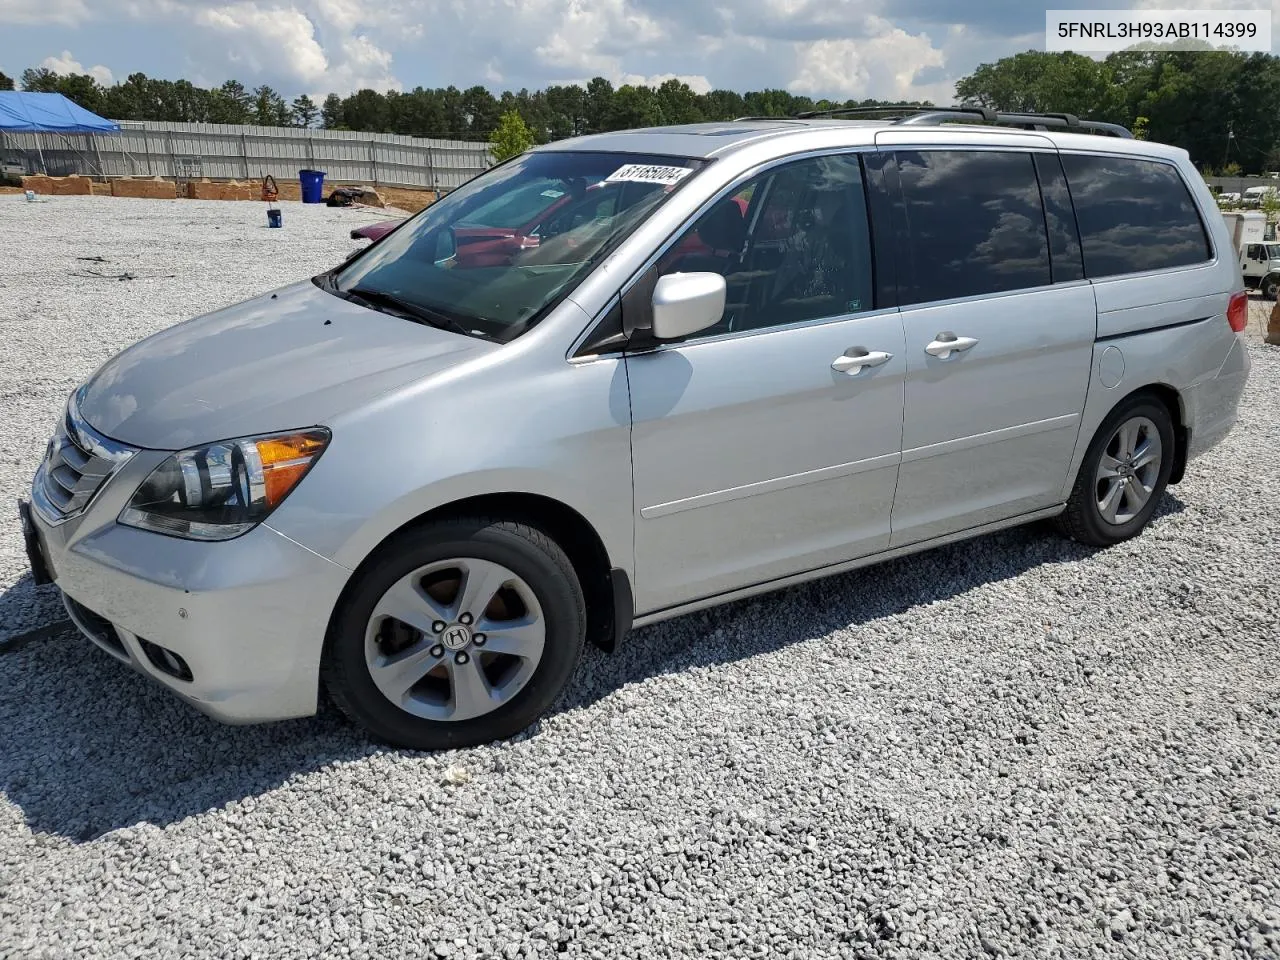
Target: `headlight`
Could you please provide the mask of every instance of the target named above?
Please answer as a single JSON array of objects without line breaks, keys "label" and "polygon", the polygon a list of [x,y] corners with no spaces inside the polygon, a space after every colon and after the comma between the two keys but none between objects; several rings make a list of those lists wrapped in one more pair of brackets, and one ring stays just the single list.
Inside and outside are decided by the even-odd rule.
[{"label": "headlight", "polygon": [[154,470],[141,485],[119,517],[121,524],[188,539],[211,541],[233,539],[260,523],[291,492],[327,446],[331,436],[326,428],[313,428],[302,431],[225,441],[176,453]]}]

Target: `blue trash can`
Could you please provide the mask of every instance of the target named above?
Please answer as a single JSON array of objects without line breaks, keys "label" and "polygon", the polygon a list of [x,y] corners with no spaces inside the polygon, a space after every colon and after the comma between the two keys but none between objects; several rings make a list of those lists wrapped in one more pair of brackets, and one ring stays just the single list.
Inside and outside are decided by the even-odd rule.
[{"label": "blue trash can", "polygon": [[301,198],[303,203],[321,203],[323,199],[323,184],[325,173],[321,171],[304,169],[299,171],[299,176],[301,191]]}]

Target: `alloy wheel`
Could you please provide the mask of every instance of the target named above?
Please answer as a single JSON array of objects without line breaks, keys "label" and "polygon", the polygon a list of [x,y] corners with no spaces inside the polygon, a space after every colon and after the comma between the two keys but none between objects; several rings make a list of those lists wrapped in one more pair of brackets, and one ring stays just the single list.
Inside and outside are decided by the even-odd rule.
[{"label": "alloy wheel", "polygon": [[387,699],[414,716],[441,721],[465,721],[490,713],[518,695],[538,668],[546,641],[546,622],[534,591],[521,577],[500,563],[474,558],[457,558],[424,565],[392,584],[374,607],[365,633],[365,659],[373,682]]},{"label": "alloy wheel", "polygon": [[1162,454],[1162,445],[1159,431],[1154,422],[1146,417],[1138,416],[1121,423],[1103,450],[1095,476],[1095,496],[1100,515],[1106,523],[1117,526],[1131,522],[1149,502],[1159,479]]}]

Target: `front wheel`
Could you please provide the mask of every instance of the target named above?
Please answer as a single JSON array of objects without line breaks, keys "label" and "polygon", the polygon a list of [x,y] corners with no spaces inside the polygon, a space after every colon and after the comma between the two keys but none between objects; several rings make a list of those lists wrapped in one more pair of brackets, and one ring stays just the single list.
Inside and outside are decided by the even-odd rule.
[{"label": "front wheel", "polygon": [[418,749],[457,748],[509,737],[532,724],[549,706],[567,682],[583,649],[586,617],[582,591],[569,559],[557,544],[535,527],[510,521],[470,518],[427,524],[391,540],[361,572],[329,630],[322,667],[325,686],[342,711],[375,736],[396,745]]},{"label": "front wheel", "polygon": [[1264,299],[1272,301],[1276,301],[1280,293],[1280,274],[1271,274],[1264,278],[1260,286],[1261,292]]},{"label": "front wheel", "polygon": [[1135,396],[1121,403],[1102,424],[1087,450],[1065,511],[1057,518],[1060,529],[1075,540],[1093,546],[1109,546],[1136,536],[1145,527],[1166,487],[1172,469],[1175,446],[1173,427],[1167,408],[1158,400],[1149,396]]}]

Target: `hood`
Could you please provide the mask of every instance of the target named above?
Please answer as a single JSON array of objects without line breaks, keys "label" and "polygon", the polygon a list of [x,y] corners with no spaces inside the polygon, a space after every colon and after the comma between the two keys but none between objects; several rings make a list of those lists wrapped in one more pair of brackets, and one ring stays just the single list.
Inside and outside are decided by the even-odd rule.
[{"label": "hood", "polygon": [[306,281],[177,325],[136,343],[103,365],[80,392],[79,409],[84,419],[101,433],[128,444],[153,449],[174,450],[223,439],[325,424],[326,418],[357,407],[389,391],[498,348],[497,344],[440,330],[353,304]]}]

